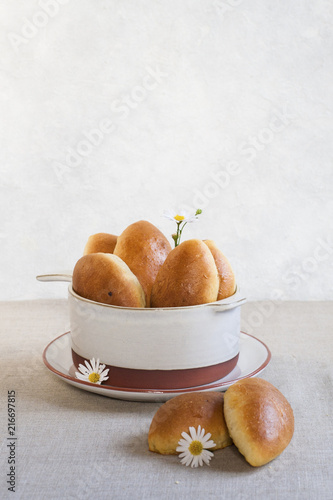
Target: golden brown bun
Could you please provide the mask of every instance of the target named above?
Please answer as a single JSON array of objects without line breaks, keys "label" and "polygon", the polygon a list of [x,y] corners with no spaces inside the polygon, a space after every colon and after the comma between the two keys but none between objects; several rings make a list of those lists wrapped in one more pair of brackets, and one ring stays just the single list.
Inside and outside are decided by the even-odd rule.
[{"label": "golden brown bun", "polygon": [[204,240],[204,242],[208,247],[212,254],[218,271],[219,279],[219,289],[218,293],[217,300],[221,300],[230,296],[234,294],[236,286],[235,277],[233,271],[229,262],[222,252],[218,249],[213,240]]},{"label": "golden brown bun", "polygon": [[227,389],[224,400],[224,415],[231,436],[239,451],[252,466],[260,466],[269,462],[279,455],[288,445],[294,432],[294,418],[292,409],[286,398],[271,384],[263,379],[255,378],[249,378],[238,381]]},{"label": "golden brown bun", "polygon": [[171,251],[159,271],[152,289],[151,300],[151,307],[172,307],[196,305],[216,301],[219,287],[219,280],[216,266],[211,253],[207,246],[201,240],[195,239],[191,239],[183,242]]},{"label": "golden brown bun", "polygon": [[143,290],[138,280],[125,263],[118,257],[112,254],[104,253],[95,253],[81,257],[74,267],[72,283],[74,291],[81,296],[94,301],[107,304],[129,307],[145,307],[145,298]]},{"label": "golden brown bun", "polygon": [[205,433],[211,433],[211,438],[217,446],[211,449],[215,450],[223,448],[232,444],[225,422],[223,412],[223,393],[217,392],[195,392],[181,395],[169,400],[158,409],[152,420],[149,431],[148,438],[149,450],[155,452],[162,454],[177,454],[176,449],[182,432],[190,433],[188,428],[192,426],[196,428],[200,425],[205,429]]},{"label": "golden brown bun", "polygon": [[114,250],[114,254],[121,258],[129,267],[139,280],[146,295],[147,308],[149,306],[151,289],[159,269],[165,260],[168,254],[171,250],[171,245],[163,234],[152,224],[146,221],[139,221],[128,226],[118,238],[116,246]]},{"label": "golden brown bun", "polygon": [[113,253],[117,240],[117,236],[111,234],[105,233],[97,233],[89,237],[84,249],[83,255],[102,252],[103,253]]}]

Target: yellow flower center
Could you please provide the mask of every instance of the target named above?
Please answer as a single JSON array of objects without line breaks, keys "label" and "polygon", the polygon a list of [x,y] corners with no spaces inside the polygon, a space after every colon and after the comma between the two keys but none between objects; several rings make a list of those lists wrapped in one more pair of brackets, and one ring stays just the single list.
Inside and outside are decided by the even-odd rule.
[{"label": "yellow flower center", "polygon": [[177,221],[179,221],[179,222],[184,220],[185,218],[186,217],[179,215],[177,215],[173,218]]},{"label": "yellow flower center", "polygon": [[201,442],[196,440],[194,441],[192,441],[188,449],[192,455],[199,455],[201,454],[203,450],[203,446]]},{"label": "yellow flower center", "polygon": [[94,373],[90,373],[88,377],[89,381],[93,383],[97,383],[99,381],[100,377],[101,376],[97,373],[93,372]]}]

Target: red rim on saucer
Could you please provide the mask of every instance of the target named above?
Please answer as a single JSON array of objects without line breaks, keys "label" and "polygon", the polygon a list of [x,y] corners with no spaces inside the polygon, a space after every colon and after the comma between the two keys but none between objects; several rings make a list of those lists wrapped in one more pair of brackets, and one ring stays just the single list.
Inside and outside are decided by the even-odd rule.
[{"label": "red rim on saucer", "polygon": [[[108,385],[107,382],[100,385],[78,379],[70,374],[72,370],[73,366],[69,369],[67,373],[62,372],[55,368],[50,362],[48,358],[48,352],[50,348],[54,346],[58,340],[71,334],[67,332],[52,340],[46,347],[43,353],[43,361],[47,368],[56,375],[68,382],[89,390],[96,389],[104,389],[102,390],[118,393],[149,394],[178,394],[190,392],[214,390],[224,390],[238,380],[253,377],[259,374],[267,366],[271,359],[271,353],[266,344],[252,335],[241,331],[241,340],[251,339],[264,348],[265,354],[265,359],[254,369],[247,373],[240,373],[240,376],[237,376],[237,367],[242,355],[242,347],[240,342],[240,351],[239,358],[235,367],[225,378],[220,378],[210,383],[193,387],[185,387],[171,388],[153,388],[125,387],[114,385]],[[71,350],[70,343],[67,348]],[[232,376],[236,370],[235,377]]]}]

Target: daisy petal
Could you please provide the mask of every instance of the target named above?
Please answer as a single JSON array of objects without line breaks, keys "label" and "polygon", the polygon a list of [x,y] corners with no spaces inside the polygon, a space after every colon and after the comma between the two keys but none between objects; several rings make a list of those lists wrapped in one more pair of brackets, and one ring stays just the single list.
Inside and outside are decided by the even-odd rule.
[{"label": "daisy petal", "polygon": [[202,441],[203,443],[207,441],[211,438],[211,433],[207,433],[204,437],[204,434],[202,437]]},{"label": "daisy petal", "polygon": [[202,430],[200,425],[199,424],[197,435],[198,435],[198,439],[201,441],[205,434],[205,430],[203,427]]},{"label": "daisy petal", "polygon": [[182,439],[179,440],[178,444],[181,446],[188,446],[190,444],[191,440],[190,437],[188,440]]},{"label": "daisy petal", "polygon": [[79,365],[79,371],[83,372],[81,373],[85,373],[89,374],[90,372],[84,365],[80,364]]},{"label": "daisy petal", "polygon": [[104,364],[100,364],[98,368],[98,373],[101,374],[103,370],[104,370],[106,365]]},{"label": "daisy petal", "polygon": [[193,457],[194,456],[190,455],[188,456],[183,459],[183,464],[184,462],[186,466],[189,466],[191,463],[193,459]]},{"label": "daisy petal", "polygon": [[167,218],[174,221],[175,212],[174,212],[170,210],[165,210],[163,213],[163,217]]},{"label": "daisy petal", "polygon": [[216,443],[212,440],[209,441],[205,443],[203,443],[203,445],[205,449],[210,448],[212,448],[216,446]]},{"label": "daisy petal", "polygon": [[192,440],[197,440],[197,432],[196,432],[194,427],[190,427],[189,429]]},{"label": "daisy petal", "polygon": [[191,438],[186,432],[182,432],[181,434],[186,442],[191,443],[192,439]]},{"label": "daisy petal", "polygon": [[93,372],[92,367],[87,360],[84,360],[84,362],[86,366],[89,371],[90,374],[92,370]]},{"label": "daisy petal", "polygon": [[205,450],[203,450],[202,455],[201,455],[203,459],[207,463],[209,462],[214,455],[212,452]]}]

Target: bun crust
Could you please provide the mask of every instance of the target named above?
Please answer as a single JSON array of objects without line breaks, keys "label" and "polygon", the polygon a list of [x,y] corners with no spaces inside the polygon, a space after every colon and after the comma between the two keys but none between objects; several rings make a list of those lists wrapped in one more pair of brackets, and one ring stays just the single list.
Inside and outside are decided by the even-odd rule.
[{"label": "bun crust", "polygon": [[157,229],[154,225],[146,221],[139,221],[128,226],[118,238],[114,253],[124,261],[139,280],[146,295],[147,308],[149,306],[151,290],[157,274],[164,261],[171,250],[171,245],[162,232]]},{"label": "bun crust", "polygon": [[224,399],[224,413],[229,432],[239,451],[252,466],[262,466],[275,458],[288,446],[294,431],[294,418],[292,409],[286,398],[271,383],[259,378],[249,378],[238,381],[227,389]]},{"label": "bun crust", "polygon": [[215,262],[218,271],[219,279],[219,289],[218,293],[217,300],[221,300],[225,298],[229,297],[234,294],[236,286],[235,277],[231,266],[228,260],[225,256],[217,247],[213,240],[204,240],[204,242],[208,247],[211,252]]},{"label": "bun crust", "polygon": [[219,287],[219,280],[217,270],[214,259],[209,249],[201,240],[195,239],[191,239],[183,242],[171,251],[159,271],[152,289],[151,300],[151,307],[175,307],[197,305],[216,301]]},{"label": "bun crust", "polygon": [[104,253],[95,253],[81,257],[74,267],[72,283],[74,291],[79,295],[90,300],[102,303],[119,306],[130,307],[145,307],[145,298],[143,290],[138,280],[125,263],[118,257],[112,254]]},{"label": "bun crust", "polygon": [[102,252],[103,253],[113,253],[117,240],[117,236],[111,234],[105,233],[97,233],[89,237],[84,249],[83,255]]},{"label": "bun crust", "polygon": [[217,392],[199,392],[184,394],[176,397],[169,400],[158,409],[152,420],[149,431],[148,438],[149,450],[161,454],[177,454],[176,450],[183,431],[188,433],[190,425],[196,428],[200,425],[205,429],[205,433],[211,433],[211,438],[216,444],[214,450],[223,448],[232,444],[225,422],[223,412],[223,393]]}]

